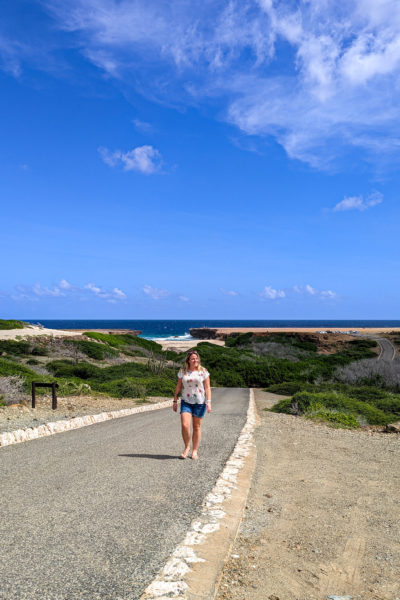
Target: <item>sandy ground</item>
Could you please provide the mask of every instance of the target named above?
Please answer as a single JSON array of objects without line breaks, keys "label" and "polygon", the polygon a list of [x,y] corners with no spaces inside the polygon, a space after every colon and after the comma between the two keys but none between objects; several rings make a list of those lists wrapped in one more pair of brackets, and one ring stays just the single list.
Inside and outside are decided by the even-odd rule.
[{"label": "sandy ground", "polygon": [[[0,339],[13,339],[48,335],[46,336],[63,337],[74,337],[82,334],[84,330],[64,330],[50,329],[36,326],[32,326],[28,328],[8,330],[0,330]],[[194,340],[160,341],[164,351],[168,349],[178,352],[186,351],[196,346],[198,343],[206,341],[218,345],[224,345],[224,342],[219,340]],[[100,330],[104,332],[109,330]]]},{"label": "sandy ground", "polygon": [[330,598],[345,600],[400,600],[400,435],[333,429],[300,418],[266,412],[262,410],[277,401],[277,396],[257,390],[256,401],[261,423],[256,431],[257,464],[244,516],[237,539],[223,573],[217,600],[326,600]]},{"label": "sandy ground", "polygon": [[364,328],[354,327],[350,328],[342,327],[334,327],[330,326],[326,327],[322,327],[315,328],[249,328],[211,328],[212,330],[216,329],[217,333],[221,333],[225,334],[236,333],[257,332],[262,333],[278,333],[282,332],[287,333],[293,332],[306,333],[314,333],[324,331],[324,332],[328,331],[335,332],[333,331],[345,332],[356,331],[359,333],[386,333],[394,331],[399,332],[400,328],[393,327],[385,328]]},{"label": "sandy ground", "polygon": [[63,337],[76,336],[81,334],[77,331],[67,331],[55,329],[50,329],[36,326],[32,325],[32,326],[28,328],[5,330],[0,330],[0,339],[13,339],[30,337],[45,336]]},{"label": "sandy ground", "polygon": [[195,347],[200,343],[205,342],[211,343],[217,345],[224,346],[225,342],[221,340],[205,340],[191,339],[193,340],[177,341],[158,341],[162,346],[163,350],[172,350],[176,352],[183,352]]}]

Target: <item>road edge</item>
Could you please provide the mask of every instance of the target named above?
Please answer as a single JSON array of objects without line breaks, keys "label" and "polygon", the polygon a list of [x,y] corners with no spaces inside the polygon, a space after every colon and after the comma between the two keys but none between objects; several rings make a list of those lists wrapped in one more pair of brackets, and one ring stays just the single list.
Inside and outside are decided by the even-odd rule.
[{"label": "road edge", "polygon": [[0,447],[3,447],[18,443],[24,442],[80,428],[109,420],[128,416],[139,413],[166,408],[172,405],[172,399],[148,406],[142,406],[114,411],[104,412],[97,414],[71,418],[43,424],[36,428],[29,428],[0,433]]},{"label": "road edge", "polygon": [[259,421],[254,398],[254,391],[249,389],[249,403],[246,421],[234,449],[226,463],[212,491],[206,495],[200,515],[194,520],[184,540],[178,545],[156,577],[141,596],[139,600],[165,600],[173,598],[184,600],[213,600],[216,596],[224,565],[235,541],[245,508],[256,462],[256,447],[253,440],[253,432]]}]

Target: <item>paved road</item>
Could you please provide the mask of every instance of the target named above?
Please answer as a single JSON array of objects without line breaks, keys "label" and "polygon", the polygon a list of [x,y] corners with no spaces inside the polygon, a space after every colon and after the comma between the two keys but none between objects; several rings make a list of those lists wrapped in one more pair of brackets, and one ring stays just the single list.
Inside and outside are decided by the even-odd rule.
[{"label": "paved road", "polygon": [[245,421],[248,402],[248,390],[216,389],[213,394],[213,412],[205,417],[200,461],[180,460],[176,457],[181,450],[179,417],[169,409],[135,415],[45,438],[0,449],[1,504],[0,545],[0,599],[5,600],[136,600],[184,536],[192,520],[198,512],[204,496],[213,486],[234,446]]},{"label": "paved road", "polygon": [[378,359],[386,362],[390,362],[394,360],[396,353],[395,347],[388,339],[384,338],[374,338],[379,344],[381,349],[381,353]]},{"label": "paved road", "polygon": [[378,337],[376,335],[368,334],[364,334],[363,337],[367,337],[376,341],[379,345],[380,349],[380,354],[376,359],[385,362],[390,362],[394,360],[396,356],[396,349],[392,342],[386,338]]}]

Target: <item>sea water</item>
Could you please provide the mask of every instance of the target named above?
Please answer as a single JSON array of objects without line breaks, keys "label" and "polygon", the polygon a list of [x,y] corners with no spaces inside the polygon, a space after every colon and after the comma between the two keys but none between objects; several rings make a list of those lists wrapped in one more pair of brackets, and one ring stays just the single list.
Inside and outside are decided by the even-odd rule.
[{"label": "sea water", "polygon": [[[141,337],[149,339],[178,340],[191,340],[190,329],[205,327],[217,328],[221,327],[230,328],[238,327],[253,328],[327,328],[332,329],[349,328],[356,329],[367,328],[400,327],[400,320],[40,320],[40,324],[47,328],[56,329],[79,329],[83,330],[104,329],[128,329],[141,331]],[[27,320],[34,325],[39,321]]]}]

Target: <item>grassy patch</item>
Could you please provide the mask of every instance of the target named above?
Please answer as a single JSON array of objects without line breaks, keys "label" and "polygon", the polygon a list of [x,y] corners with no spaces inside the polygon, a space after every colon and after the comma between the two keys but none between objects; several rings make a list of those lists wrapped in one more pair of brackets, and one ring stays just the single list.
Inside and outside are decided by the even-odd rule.
[{"label": "grassy patch", "polygon": [[142,390],[144,386],[146,395],[172,395],[176,384],[176,370],[166,369],[159,375],[155,376],[147,365],[130,362],[119,365],[101,368],[83,361],[76,364],[71,361],[59,360],[48,363],[48,368],[57,379],[70,379],[83,381],[89,385],[92,390],[100,391],[118,397],[139,397],[143,395]]},{"label": "grassy patch", "polygon": [[4,353],[16,356],[25,356],[29,355],[40,356],[40,355],[44,356],[48,354],[47,349],[42,345],[27,341],[23,340],[19,341],[9,340],[0,340],[0,354]]},{"label": "grassy patch", "polygon": [[317,414],[320,421],[323,413],[342,413],[354,417],[359,424],[384,425],[396,420],[396,415],[391,412],[379,408],[375,405],[369,403],[344,394],[340,392],[319,392],[313,393],[304,391],[295,393],[291,400],[286,399],[276,404],[271,410],[274,412],[302,415],[312,417]]},{"label": "grassy patch", "polygon": [[0,319],[0,330],[1,330],[22,329],[29,326],[30,325],[19,320],[6,320]]},{"label": "grassy patch", "polygon": [[119,356],[119,351],[105,344],[102,344],[97,342],[93,342],[86,340],[67,340],[66,343],[76,348],[76,349],[90,358],[96,360],[105,360],[103,359]]},{"label": "grassy patch", "polygon": [[97,332],[85,332],[84,335],[92,339],[100,341],[109,345],[122,351],[132,348],[139,348],[149,351],[147,352],[162,353],[162,346],[155,342],[129,334],[105,334]]}]

